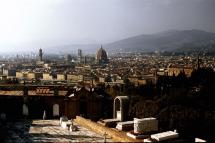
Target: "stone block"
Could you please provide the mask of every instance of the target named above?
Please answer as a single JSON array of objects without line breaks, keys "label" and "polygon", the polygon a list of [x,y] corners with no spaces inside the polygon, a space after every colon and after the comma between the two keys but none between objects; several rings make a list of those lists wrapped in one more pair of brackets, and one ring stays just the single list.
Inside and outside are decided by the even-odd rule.
[{"label": "stone block", "polygon": [[122,112],[121,111],[117,111],[117,120],[118,118],[121,122],[122,120]]},{"label": "stone block", "polygon": [[69,129],[69,127],[71,124],[67,121],[62,121],[61,126],[61,127],[65,129]]},{"label": "stone block", "polygon": [[70,125],[69,129],[71,132],[76,131],[78,131],[78,127],[74,125]]},{"label": "stone block", "polygon": [[134,121],[126,121],[124,122],[118,122],[116,128],[117,129],[122,131],[126,131],[133,130],[134,125]]},{"label": "stone block", "polygon": [[176,138],[180,135],[179,134],[175,132],[171,131],[166,131],[168,132],[164,132],[156,134],[152,134],[151,137],[153,139],[157,141],[162,141]]},{"label": "stone block", "polygon": [[146,135],[135,135],[129,132],[126,134],[129,138],[130,137],[134,139],[141,139],[146,138]]},{"label": "stone block", "polygon": [[155,118],[144,118],[142,119],[134,118],[134,133],[143,133],[143,132],[145,133],[154,131],[158,131],[158,120]]},{"label": "stone block", "polygon": [[62,122],[63,121],[68,121],[68,118],[66,116],[62,116],[61,118],[60,116],[60,126]]},{"label": "stone block", "polygon": [[195,138],[195,142],[205,142],[207,141],[199,138]]}]

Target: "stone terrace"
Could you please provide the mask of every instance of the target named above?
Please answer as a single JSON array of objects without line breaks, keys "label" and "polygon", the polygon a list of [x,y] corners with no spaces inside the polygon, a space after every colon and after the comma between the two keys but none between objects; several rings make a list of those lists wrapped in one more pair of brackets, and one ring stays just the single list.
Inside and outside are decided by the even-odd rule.
[{"label": "stone terrace", "polygon": [[[69,130],[61,128],[61,127],[58,120],[35,120],[31,122],[29,121],[19,121],[11,123],[10,122],[3,126],[5,132],[5,136],[3,142],[54,142],[104,142],[104,136],[99,135],[83,127],[82,127],[75,123],[73,124],[78,127],[78,131],[70,132]],[[110,142],[112,141],[108,138],[107,137],[106,142]]]}]

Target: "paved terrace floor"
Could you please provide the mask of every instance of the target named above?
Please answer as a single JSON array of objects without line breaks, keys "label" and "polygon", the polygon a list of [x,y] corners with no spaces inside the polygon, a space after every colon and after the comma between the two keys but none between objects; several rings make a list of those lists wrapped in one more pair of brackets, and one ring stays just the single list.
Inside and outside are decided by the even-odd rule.
[{"label": "paved terrace floor", "polygon": [[[5,131],[6,132],[1,132],[2,135],[6,135],[3,138],[5,143],[6,142],[15,142],[19,143],[24,142],[104,142],[104,136],[102,136],[91,131],[85,128],[78,125],[79,124],[73,123],[78,127],[78,131],[71,132],[68,130],[61,127],[58,120],[36,120],[30,121],[24,120],[26,121],[20,120],[22,121],[13,122],[9,122],[4,125],[2,124],[3,131]],[[111,139],[107,138],[105,142],[112,142]]]}]

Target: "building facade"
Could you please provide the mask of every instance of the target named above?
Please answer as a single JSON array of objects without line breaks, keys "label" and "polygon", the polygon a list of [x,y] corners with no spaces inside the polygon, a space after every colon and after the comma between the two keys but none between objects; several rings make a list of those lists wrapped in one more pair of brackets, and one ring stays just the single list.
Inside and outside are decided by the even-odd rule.
[{"label": "building facade", "polygon": [[0,114],[5,114],[8,119],[14,119],[27,117],[33,119],[42,119],[45,110],[48,119],[58,118],[63,115],[68,117],[69,119],[74,118],[78,115],[87,118],[94,120],[98,120],[101,116],[102,112],[102,96],[97,94],[89,88],[81,87],[72,88],[60,86],[40,86],[42,87],[34,86],[24,86],[20,87],[16,87],[16,89],[11,90],[11,88],[4,88],[4,90],[0,90]]}]

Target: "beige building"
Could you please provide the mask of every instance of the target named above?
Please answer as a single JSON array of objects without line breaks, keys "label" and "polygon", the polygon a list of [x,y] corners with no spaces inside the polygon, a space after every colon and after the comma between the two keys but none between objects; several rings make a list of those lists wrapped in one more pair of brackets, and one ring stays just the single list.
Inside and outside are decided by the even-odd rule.
[{"label": "beige building", "polygon": [[105,78],[103,77],[99,77],[99,81],[100,83],[104,83],[105,82]]},{"label": "beige building", "polygon": [[51,74],[49,73],[43,73],[43,80],[53,80],[53,78]]},{"label": "beige building", "polygon": [[16,78],[23,78],[24,77],[23,72],[16,72]]},{"label": "beige building", "polygon": [[83,81],[84,80],[84,76],[82,75],[68,74],[67,75],[67,80],[70,81]]},{"label": "beige building", "polygon": [[125,82],[121,79],[117,79],[116,82],[117,83],[123,84]]},{"label": "beige building", "polygon": [[39,79],[43,77],[43,74],[38,72],[16,72],[16,78],[26,78],[31,80],[32,79]]},{"label": "beige building", "polygon": [[0,80],[6,80],[7,78],[7,76],[5,75],[0,75]]},{"label": "beige building", "polygon": [[57,80],[66,80],[66,75],[64,74],[57,74]]},{"label": "beige building", "polygon": [[171,67],[167,69],[168,71],[168,76],[173,76],[175,73],[175,76],[178,76],[179,73],[184,71],[185,75],[188,77],[190,77],[192,72],[193,72],[193,69],[191,68],[185,68],[175,67]]},{"label": "beige building", "polygon": [[27,74],[27,78],[30,79],[39,79],[43,77],[43,74],[41,73],[35,72],[37,73],[33,72],[30,72]]}]

